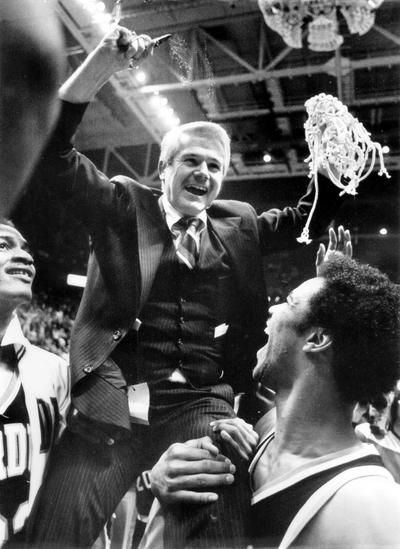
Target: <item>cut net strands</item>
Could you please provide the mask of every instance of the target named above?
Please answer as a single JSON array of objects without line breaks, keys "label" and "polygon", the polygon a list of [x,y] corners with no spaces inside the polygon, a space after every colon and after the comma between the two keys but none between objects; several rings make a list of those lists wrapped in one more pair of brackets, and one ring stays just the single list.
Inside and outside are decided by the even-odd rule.
[{"label": "cut net strands", "polygon": [[204,91],[200,88],[197,92],[198,98],[204,105],[207,111],[217,112],[217,104],[216,89],[213,69],[207,51],[207,47],[206,40],[202,38],[196,30],[189,32],[174,33],[169,41],[169,48],[170,56],[176,72],[182,82],[192,82],[198,80],[208,80],[208,85],[204,87]]},{"label": "cut net strands", "polygon": [[314,201],[306,223],[298,242],[310,244],[309,233],[309,227],[317,204],[319,192],[318,179],[318,170],[322,169],[326,171],[331,181],[341,189],[340,195],[347,194],[356,195],[359,183],[371,173],[374,167],[377,153],[380,161],[380,170],[378,174],[391,178],[385,167],[381,144],[371,141],[370,134],[359,120],[352,116],[345,105],[334,96],[322,93],[307,100],[305,104],[308,116],[304,125],[305,131],[305,137],[311,154],[305,160],[309,165],[309,178],[314,177],[315,193]]}]

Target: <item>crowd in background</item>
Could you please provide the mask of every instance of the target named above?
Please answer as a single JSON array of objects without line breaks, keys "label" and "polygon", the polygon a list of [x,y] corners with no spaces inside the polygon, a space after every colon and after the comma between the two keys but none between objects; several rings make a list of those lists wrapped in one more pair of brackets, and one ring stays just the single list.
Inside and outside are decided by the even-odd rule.
[{"label": "crowd in background", "polygon": [[79,300],[68,296],[59,297],[54,294],[40,291],[33,299],[29,306],[20,306],[18,313],[24,334],[31,343],[56,354],[68,361],[69,344],[74,320]]}]

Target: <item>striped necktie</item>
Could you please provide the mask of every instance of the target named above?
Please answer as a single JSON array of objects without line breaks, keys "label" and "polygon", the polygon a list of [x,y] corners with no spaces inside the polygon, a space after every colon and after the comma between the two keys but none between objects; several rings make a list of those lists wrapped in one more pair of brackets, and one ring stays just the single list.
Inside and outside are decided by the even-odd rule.
[{"label": "striped necktie", "polygon": [[198,256],[198,252],[196,242],[196,232],[201,229],[204,224],[198,217],[184,217],[179,220],[173,227],[181,231],[181,238],[176,250],[176,252],[179,262],[186,265],[189,269],[193,269],[195,267]]}]

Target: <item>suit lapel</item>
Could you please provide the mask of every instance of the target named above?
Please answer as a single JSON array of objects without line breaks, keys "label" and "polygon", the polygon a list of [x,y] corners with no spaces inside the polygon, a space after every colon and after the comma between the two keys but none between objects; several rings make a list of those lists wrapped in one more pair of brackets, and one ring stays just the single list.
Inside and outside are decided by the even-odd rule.
[{"label": "suit lapel", "polygon": [[209,222],[212,229],[218,237],[232,259],[236,259],[238,255],[238,251],[242,248],[244,241],[248,238],[246,233],[240,228],[242,220],[241,217],[236,217],[214,218],[209,217]]},{"label": "suit lapel", "polygon": [[158,266],[160,262],[164,246],[165,239],[168,232],[165,221],[162,216],[156,199],[153,197],[152,201],[142,200],[142,203],[137,210],[138,236],[139,259],[141,274],[141,283],[140,310],[146,302],[150,292]]}]

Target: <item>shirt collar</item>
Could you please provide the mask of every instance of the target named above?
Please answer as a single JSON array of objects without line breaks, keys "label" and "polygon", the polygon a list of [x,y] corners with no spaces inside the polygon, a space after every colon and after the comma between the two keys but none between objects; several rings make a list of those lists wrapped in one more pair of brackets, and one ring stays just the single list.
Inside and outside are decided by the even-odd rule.
[{"label": "shirt collar", "polygon": [[[172,226],[176,223],[183,217],[170,203],[167,198],[165,194],[162,194],[161,197],[162,205],[164,209],[166,221],[169,229],[172,233]],[[207,223],[207,214],[205,210],[202,210],[196,217],[203,221],[203,227],[205,227]]]},{"label": "shirt collar", "polygon": [[28,341],[23,334],[20,322],[16,313],[14,312],[11,320],[7,328],[0,344],[0,346],[10,345],[13,344],[17,355],[20,359],[20,352],[25,350],[28,345]]}]

